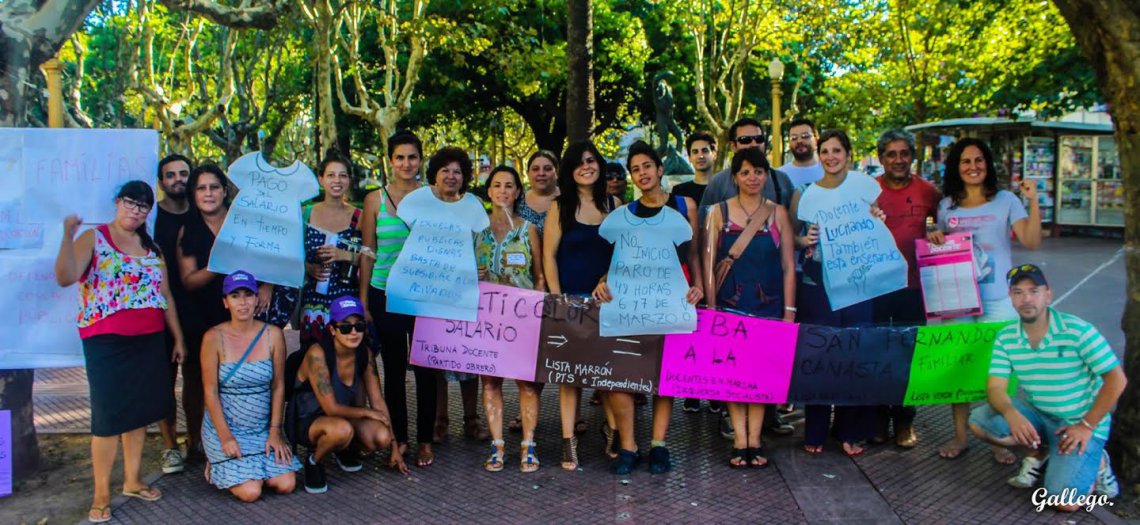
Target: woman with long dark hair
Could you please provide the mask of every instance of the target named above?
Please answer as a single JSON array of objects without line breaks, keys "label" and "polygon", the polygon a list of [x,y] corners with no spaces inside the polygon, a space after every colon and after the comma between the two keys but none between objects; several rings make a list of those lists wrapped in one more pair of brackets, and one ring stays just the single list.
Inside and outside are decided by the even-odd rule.
[{"label": "woman with long dark hair", "polygon": [[[1023,180],[1020,187],[1029,204],[1028,212],[1018,197],[1012,193],[998,188],[997,171],[990,148],[984,141],[969,137],[958,140],[951,146],[946,159],[943,183],[943,197],[938,206],[938,229],[927,236],[933,244],[943,244],[945,234],[968,232],[973,236],[975,266],[979,269],[978,282],[983,311],[980,315],[946,319],[945,324],[980,323],[1015,320],[1019,317],[1008,298],[1008,287],[1003,279],[1012,266],[1010,231],[1014,233],[1024,247],[1034,251],[1041,243],[1041,217],[1035,180]],[[967,425],[969,413],[969,403],[952,404],[954,437],[939,449],[940,457],[953,460],[966,450],[968,443]],[[1011,465],[1017,459],[1009,450],[996,446],[991,446],[995,461]]]},{"label": "woman with long dark hair", "polygon": [[[476,256],[480,280],[514,287],[541,291],[545,290],[545,278],[542,271],[541,238],[535,225],[521,218],[518,214],[523,202],[522,181],[517,171],[508,166],[499,166],[492,170],[485,184],[485,192],[491,202],[490,226],[476,237]],[[487,471],[500,471],[504,466],[504,458],[502,377],[482,376],[484,410],[492,440],[492,454],[483,465]],[[533,382],[515,381],[518,387],[522,436],[520,469],[524,472],[535,472],[539,467],[536,452],[535,431],[539,410],[539,393]]]},{"label": "woman with long dark hair", "polygon": [[327,481],[322,461],[332,454],[341,471],[352,472],[363,470],[357,455],[390,447],[393,468],[407,474],[407,468],[399,451],[399,443],[393,439],[388,409],[380,391],[380,383],[371,354],[364,308],[355,296],[343,296],[332,300],[330,307],[330,322],[320,341],[307,349],[297,372],[293,397],[287,409],[286,430],[292,440],[307,447],[310,454],[303,460],[305,490],[310,493],[327,492]]},{"label": "woman with long dark hair", "polygon": [[122,185],[115,199],[116,211],[114,219],[108,224],[87,230],[76,239],[76,234],[83,221],[77,215],[69,215],[63,222],[64,230],[54,268],[56,281],[62,288],[79,282],[80,310],[77,321],[83,347],[91,404],[91,447],[94,493],[88,519],[95,524],[111,520],[111,472],[117,456],[119,441],[123,444],[124,470],[123,495],[150,501],[157,501],[162,495],[158,489],[145,485],[139,476],[146,426],[163,419],[175,408],[165,339],[168,328],[174,340],[173,356],[176,361],[185,355],[184,341],[160,248],[146,231],[146,220],[155,202],[153,190],[144,182],[135,180]]},{"label": "woman with long dark hair", "polygon": [[221,299],[224,276],[208,270],[209,259],[214,243],[228,212],[228,193],[229,181],[219,166],[207,164],[195,168],[191,173],[187,186],[190,193],[190,215],[179,232],[177,242],[177,257],[184,289],[193,308],[187,308],[183,315],[186,322],[184,329],[187,353],[183,368],[183,382],[182,403],[186,418],[188,461],[199,461],[204,458],[201,442],[201,429],[204,413],[204,402],[199,352],[205,332],[214,326],[228,320],[229,315]]},{"label": "woman with long dark hair", "polygon": [[329,307],[332,298],[359,292],[360,286],[356,270],[362,256],[360,249],[362,236],[359,226],[362,210],[348,203],[352,180],[350,161],[335,153],[330,153],[319,165],[318,180],[323,190],[323,198],[318,202],[305,205],[302,210],[305,226],[306,278],[302,293],[300,341],[303,349],[320,340],[328,321]]},{"label": "woman with long dark hair", "polygon": [[[544,272],[550,293],[590,296],[608,270],[614,247],[598,234],[599,227],[606,215],[616,207],[617,201],[606,196],[606,180],[601,176],[604,159],[593,143],[582,141],[570,145],[562,156],[558,184],[560,193],[547,214],[543,237]],[[562,468],[572,471],[578,468],[576,433],[584,430],[584,423],[577,420],[580,401],[580,388],[562,385],[560,389],[560,401],[562,432]],[[612,448],[614,422],[607,411],[608,424],[604,427],[611,432],[607,440],[607,449]]]}]

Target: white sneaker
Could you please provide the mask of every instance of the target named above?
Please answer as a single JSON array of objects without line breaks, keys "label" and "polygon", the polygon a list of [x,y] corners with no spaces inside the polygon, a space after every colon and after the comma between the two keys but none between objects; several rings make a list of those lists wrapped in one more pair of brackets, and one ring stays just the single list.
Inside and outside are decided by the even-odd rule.
[{"label": "white sneaker", "polygon": [[1026,456],[1022,461],[1019,473],[1015,476],[1008,479],[1007,483],[1012,486],[1018,488],[1030,488],[1037,484],[1043,474],[1047,460],[1039,460],[1035,458]]},{"label": "white sneaker", "polygon": [[1102,460],[1103,464],[1098,471],[1093,490],[1094,494],[1099,495],[1104,495],[1110,498],[1116,498],[1120,494],[1119,484],[1113,472],[1111,465],[1111,461],[1107,451],[1102,451]]},{"label": "white sneaker", "polygon": [[167,449],[162,452],[161,467],[162,471],[167,474],[184,472],[184,462],[181,453],[176,449]]}]

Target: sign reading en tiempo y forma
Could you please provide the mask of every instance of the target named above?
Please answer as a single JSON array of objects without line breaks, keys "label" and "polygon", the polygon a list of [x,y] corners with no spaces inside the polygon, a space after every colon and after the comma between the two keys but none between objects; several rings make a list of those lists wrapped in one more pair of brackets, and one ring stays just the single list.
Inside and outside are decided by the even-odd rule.
[{"label": "sign reading en tiempo y forma", "polygon": [[935,245],[923,239],[916,239],[916,256],[927,319],[936,319],[983,314],[973,252],[972,234],[968,233],[947,234],[943,245]]}]

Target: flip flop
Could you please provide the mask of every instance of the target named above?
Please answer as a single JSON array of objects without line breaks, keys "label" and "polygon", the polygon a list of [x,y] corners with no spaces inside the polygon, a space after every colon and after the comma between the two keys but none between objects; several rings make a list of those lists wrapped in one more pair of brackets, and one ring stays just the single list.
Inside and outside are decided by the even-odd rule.
[{"label": "flip flop", "polygon": [[823,453],[823,445],[812,445],[804,444],[802,448],[807,453],[810,455],[817,456]]},{"label": "flip flop", "polygon": [[148,486],[141,487],[143,488],[132,491],[123,490],[122,495],[127,497],[136,498],[149,502],[158,501],[163,496],[160,490],[156,488]]},{"label": "flip flop", "polygon": [[430,467],[434,462],[434,451],[428,450],[425,455],[422,450],[418,455],[417,462],[417,467],[423,468]]},{"label": "flip flop", "polygon": [[750,464],[750,457],[747,449],[740,449],[734,448],[732,456],[730,455],[729,466],[734,469],[738,469],[749,468]]},{"label": "flip flop", "polygon": [[111,520],[111,506],[94,506],[89,509],[88,522],[93,523],[103,523]]},{"label": "flip flop", "polygon": [[950,460],[954,460],[962,457],[965,453],[969,451],[969,446],[963,446],[962,448],[950,449],[954,451],[952,454],[943,452],[944,446],[938,450],[938,455],[943,459]]}]

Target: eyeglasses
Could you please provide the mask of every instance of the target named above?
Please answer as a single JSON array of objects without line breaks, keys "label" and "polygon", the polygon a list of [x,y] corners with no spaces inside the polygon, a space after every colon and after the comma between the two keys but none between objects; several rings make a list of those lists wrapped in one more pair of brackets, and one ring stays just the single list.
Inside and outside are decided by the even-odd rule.
[{"label": "eyeglasses", "polygon": [[120,199],[127,210],[132,211],[139,213],[147,214],[151,210],[152,206],[144,204],[129,198],[124,197]]},{"label": "eyeglasses", "polygon": [[339,323],[335,325],[338,331],[343,335],[348,335],[354,331],[362,333],[365,333],[367,329],[367,323],[364,321],[360,321],[353,323]]},{"label": "eyeglasses", "polygon": [[814,138],[814,134],[810,132],[805,132],[797,135],[793,134],[789,134],[789,140],[802,140],[806,141],[810,140]]},{"label": "eyeglasses", "polygon": [[764,134],[759,134],[757,135],[750,135],[740,136],[735,139],[736,142],[742,145],[749,145],[755,142],[759,144],[764,142]]}]

